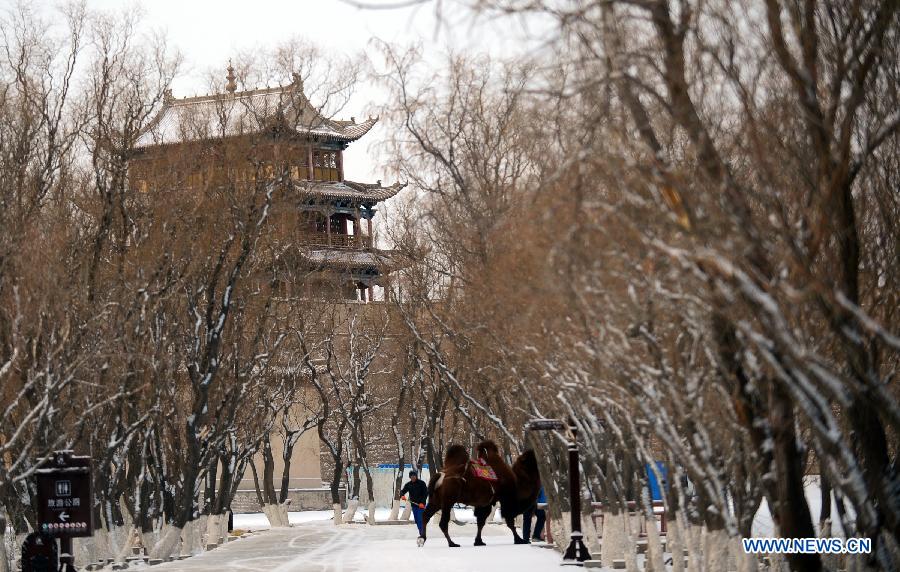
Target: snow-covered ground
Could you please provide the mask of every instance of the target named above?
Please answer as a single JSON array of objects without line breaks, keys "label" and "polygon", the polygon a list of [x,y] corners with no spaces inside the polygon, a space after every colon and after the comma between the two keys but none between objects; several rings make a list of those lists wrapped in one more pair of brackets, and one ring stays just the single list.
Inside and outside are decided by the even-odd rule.
[{"label": "snow-covered ground", "polygon": [[[463,547],[452,549],[448,548],[435,520],[429,527],[429,541],[422,549],[416,546],[416,532],[413,524],[368,526],[362,522],[366,512],[358,510],[354,524],[337,527],[332,523],[332,511],[291,512],[288,517],[293,527],[271,529],[263,513],[234,515],[234,528],[245,531],[257,531],[253,535],[189,559],[152,567],[162,572],[274,571],[278,572],[327,571],[347,572],[416,569],[425,569],[431,572],[497,572],[507,570],[530,572],[558,569],[562,559],[558,552],[538,545],[518,546],[512,544],[512,537],[502,524],[485,526],[484,537],[489,546],[476,548],[472,546],[476,529],[471,509],[454,509],[458,521],[469,523],[463,526],[451,524],[450,535]],[[754,521],[754,535],[769,536],[774,535],[772,519],[764,501]],[[820,507],[818,479],[807,480],[806,491],[813,518],[817,523]],[[390,509],[376,509],[376,521],[388,520]]]},{"label": "snow-covered ground", "polygon": [[[822,506],[819,479],[817,475],[804,477],[804,491],[810,510],[814,526],[818,528],[818,524]],[[757,537],[776,537],[775,528],[767,502],[764,499],[755,517],[752,528],[753,535]],[[843,536],[843,529],[837,514],[832,495],[832,534],[836,536]]]},{"label": "snow-covered ground", "polygon": [[[264,513],[251,513],[249,514],[235,514],[233,524],[235,529],[250,531],[266,530],[271,527]],[[301,512],[289,512],[289,523],[294,524],[326,520],[331,520],[333,516],[333,511],[305,511]],[[476,519],[471,508],[456,508],[455,512],[456,520],[461,522],[474,523]],[[390,509],[384,508],[376,508],[376,521],[387,521],[390,516]],[[367,512],[361,509],[355,514],[355,522],[363,523]],[[409,522],[413,522],[410,515]]]},{"label": "snow-covered ground", "polygon": [[[423,548],[416,545],[416,531],[413,525],[375,525],[355,524],[336,527],[329,519],[310,520],[289,528],[277,528],[258,533],[189,559],[154,566],[151,570],[163,572],[205,572],[238,571],[282,572],[331,571],[352,572],[396,570],[427,570],[431,572],[501,572],[507,570],[522,572],[535,572],[558,569],[561,559],[559,552],[534,545],[515,545],[506,526],[486,525],[483,537],[488,546],[475,548],[473,544],[476,526],[450,524],[450,536],[463,546],[450,549],[437,526],[429,526],[429,540]],[[235,526],[250,521],[236,514]]]}]

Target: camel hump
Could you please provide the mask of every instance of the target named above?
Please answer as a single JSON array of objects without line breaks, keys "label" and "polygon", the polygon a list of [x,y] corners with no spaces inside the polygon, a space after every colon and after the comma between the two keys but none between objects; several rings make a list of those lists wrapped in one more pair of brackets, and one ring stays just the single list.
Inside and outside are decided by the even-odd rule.
[{"label": "camel hump", "polygon": [[444,466],[447,467],[465,465],[468,460],[468,452],[464,446],[458,444],[454,444],[449,446],[445,454]]},{"label": "camel hump", "polygon": [[495,442],[491,440],[484,440],[478,444],[477,449],[478,455],[486,459],[494,455],[499,456],[499,449]]},{"label": "camel hump", "polygon": [[538,474],[538,465],[536,455],[533,449],[528,449],[519,456],[515,463],[516,466],[521,466],[523,469],[532,474]]}]

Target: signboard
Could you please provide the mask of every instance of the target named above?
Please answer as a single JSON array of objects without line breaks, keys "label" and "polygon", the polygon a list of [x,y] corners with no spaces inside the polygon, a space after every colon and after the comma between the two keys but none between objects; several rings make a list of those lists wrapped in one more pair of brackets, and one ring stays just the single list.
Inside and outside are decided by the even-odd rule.
[{"label": "signboard", "polygon": [[93,531],[92,510],[93,503],[91,481],[91,467],[90,458],[74,456],[68,450],[56,453],[37,468],[38,530],[55,537],[82,537],[91,536]]},{"label": "signboard", "polygon": [[556,419],[533,419],[526,423],[526,429],[531,430],[563,430],[568,427],[564,421]]}]

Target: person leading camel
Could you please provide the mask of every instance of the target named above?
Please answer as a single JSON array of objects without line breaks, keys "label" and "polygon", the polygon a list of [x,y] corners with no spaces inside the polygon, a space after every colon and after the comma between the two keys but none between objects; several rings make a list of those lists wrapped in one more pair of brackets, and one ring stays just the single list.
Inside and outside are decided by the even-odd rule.
[{"label": "person leading camel", "polygon": [[426,506],[428,495],[428,488],[426,484],[418,478],[418,472],[412,469],[409,473],[409,480],[400,491],[401,499],[405,499],[407,495],[418,530],[420,538],[422,536],[423,526],[422,514]]}]

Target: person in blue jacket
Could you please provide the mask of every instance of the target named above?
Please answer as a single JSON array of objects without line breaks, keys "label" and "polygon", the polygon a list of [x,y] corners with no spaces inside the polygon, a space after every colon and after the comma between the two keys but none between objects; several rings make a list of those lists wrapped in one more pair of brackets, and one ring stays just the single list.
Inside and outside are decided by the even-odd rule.
[{"label": "person in blue jacket", "polygon": [[[538,508],[538,504],[544,504],[547,502],[543,487],[541,487],[536,503],[533,507],[524,513],[523,518],[523,530],[522,537],[530,542],[530,540],[540,540],[546,520],[546,513],[544,509]],[[533,535],[531,529],[531,521],[533,515],[536,519]]]}]

